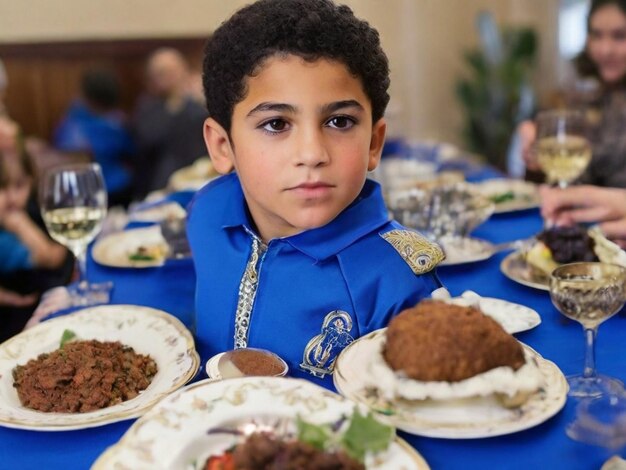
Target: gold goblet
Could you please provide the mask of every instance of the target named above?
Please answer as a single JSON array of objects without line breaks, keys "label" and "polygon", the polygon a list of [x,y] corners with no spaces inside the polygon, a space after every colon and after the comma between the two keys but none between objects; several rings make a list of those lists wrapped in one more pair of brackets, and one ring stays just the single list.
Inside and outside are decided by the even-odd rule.
[{"label": "gold goblet", "polygon": [[617,265],[594,262],[564,264],[553,271],[550,278],[550,294],[552,302],[561,313],[567,317],[581,323],[585,332],[586,344],[585,366],[582,374],[567,377],[570,388],[569,395],[575,397],[596,397],[601,395],[607,390],[623,388],[623,384],[616,379],[597,374],[595,366],[595,342],[598,326],[619,311],[624,304],[624,285],[626,281],[626,269]]}]

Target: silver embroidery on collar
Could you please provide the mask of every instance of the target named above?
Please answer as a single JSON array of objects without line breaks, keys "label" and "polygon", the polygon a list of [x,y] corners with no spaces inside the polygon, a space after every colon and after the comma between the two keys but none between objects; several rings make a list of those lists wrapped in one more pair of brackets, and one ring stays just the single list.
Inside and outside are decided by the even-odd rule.
[{"label": "silver embroidery on collar", "polygon": [[234,347],[235,349],[247,347],[250,320],[258,285],[259,274],[259,269],[264,255],[267,250],[267,246],[259,240],[257,236],[252,236],[252,250],[239,286],[238,302],[236,312],[235,324]]}]

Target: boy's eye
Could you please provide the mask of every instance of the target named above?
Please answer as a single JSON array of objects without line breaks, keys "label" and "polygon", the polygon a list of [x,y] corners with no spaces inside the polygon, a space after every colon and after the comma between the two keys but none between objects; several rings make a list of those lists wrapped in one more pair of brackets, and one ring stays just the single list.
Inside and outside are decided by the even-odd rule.
[{"label": "boy's eye", "polygon": [[347,116],[335,116],[327,121],[327,125],[332,128],[341,129],[348,129],[355,125],[355,120]]},{"label": "boy's eye", "polygon": [[274,119],[265,122],[261,127],[266,131],[274,133],[282,132],[287,130],[288,124],[285,120],[281,119]]}]

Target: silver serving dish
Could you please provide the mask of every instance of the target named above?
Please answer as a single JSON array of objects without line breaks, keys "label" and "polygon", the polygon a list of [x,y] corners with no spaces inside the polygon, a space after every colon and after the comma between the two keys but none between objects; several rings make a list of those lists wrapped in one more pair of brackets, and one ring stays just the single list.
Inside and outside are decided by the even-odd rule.
[{"label": "silver serving dish", "polygon": [[465,183],[455,183],[427,189],[417,188],[390,192],[387,199],[388,207],[395,219],[407,227],[415,229],[436,240],[445,237],[466,237],[478,226],[487,220],[494,212],[495,204],[469,184]]}]

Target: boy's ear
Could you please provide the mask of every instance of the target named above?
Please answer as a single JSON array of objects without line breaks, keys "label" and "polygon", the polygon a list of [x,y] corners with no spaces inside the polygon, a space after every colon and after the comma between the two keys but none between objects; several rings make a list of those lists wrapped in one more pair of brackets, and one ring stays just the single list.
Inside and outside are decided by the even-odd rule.
[{"label": "boy's ear", "polygon": [[368,171],[374,170],[379,164],[385,139],[386,131],[386,123],[383,117],[373,125],[369,151]]},{"label": "boy's ear", "polygon": [[221,174],[226,174],[232,171],[234,165],[233,152],[229,137],[227,132],[218,122],[211,118],[207,118],[204,123],[203,132],[205,142],[213,165],[216,171]]}]

